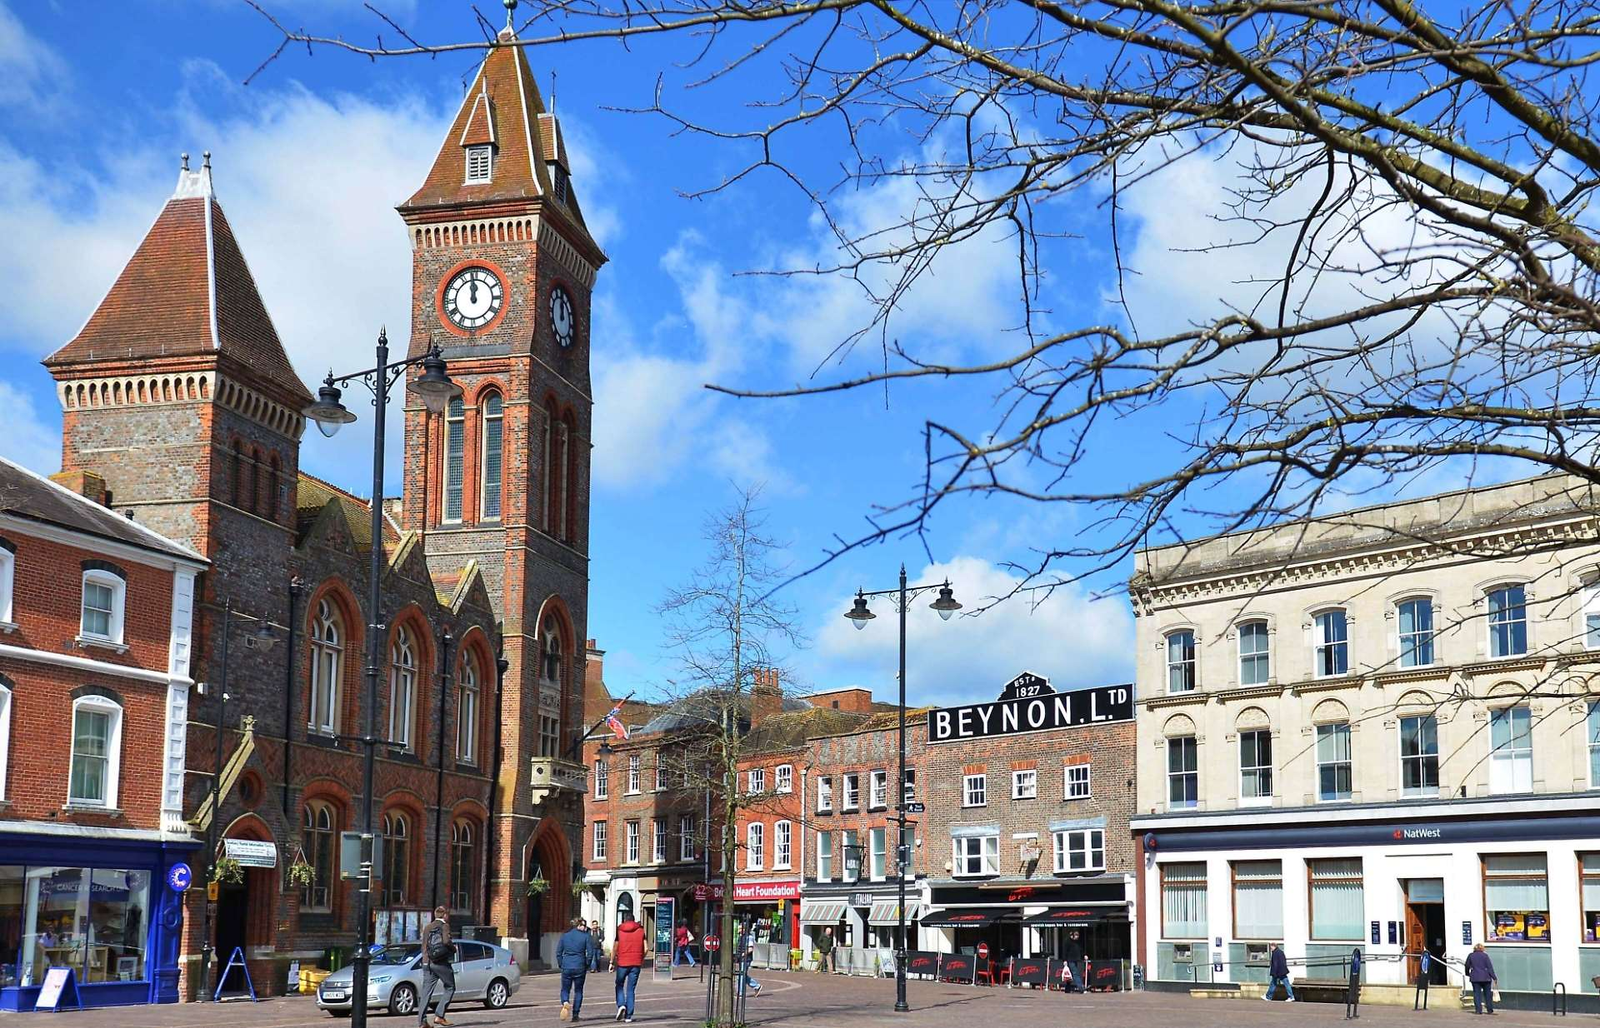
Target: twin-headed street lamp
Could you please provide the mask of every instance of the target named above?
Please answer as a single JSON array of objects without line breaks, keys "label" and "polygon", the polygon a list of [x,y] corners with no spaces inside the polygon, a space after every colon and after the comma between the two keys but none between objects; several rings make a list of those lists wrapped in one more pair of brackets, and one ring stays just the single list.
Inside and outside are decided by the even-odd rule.
[{"label": "twin-headed street lamp", "polygon": [[909,601],[918,595],[937,588],[939,596],[929,605],[946,622],[963,605],[955,600],[948,579],[939,584],[908,587],[905,566],[900,567],[898,588],[890,590],[868,591],[858,590],[851,609],[845,615],[859,630],[876,617],[868,606],[868,597],[892,596],[899,619],[899,702],[898,706],[899,794],[897,806],[898,837],[896,851],[899,872],[896,953],[896,1012],[909,1012],[906,985],[906,874],[911,858],[910,848],[906,843],[907,806],[905,788],[907,773],[906,732],[906,644]]},{"label": "twin-headed street lamp", "polygon": [[373,834],[373,803],[376,739],[375,717],[381,672],[383,624],[381,614],[381,578],[384,555],[382,532],[383,518],[384,436],[388,392],[410,367],[421,366],[422,372],[408,387],[433,415],[443,413],[451,399],[461,396],[462,389],[450,379],[442,354],[437,344],[420,356],[390,363],[386,331],[379,330],[375,367],[335,378],[331,371],[318,391],[318,399],[302,412],[329,438],[343,426],[358,419],[343,403],[341,386],[359,379],[373,394],[374,411],[369,564],[366,687],[363,733],[363,852],[369,854],[358,898],[358,945],[352,961],[352,1028],[365,1028],[371,940],[370,910],[372,879],[370,857]]}]

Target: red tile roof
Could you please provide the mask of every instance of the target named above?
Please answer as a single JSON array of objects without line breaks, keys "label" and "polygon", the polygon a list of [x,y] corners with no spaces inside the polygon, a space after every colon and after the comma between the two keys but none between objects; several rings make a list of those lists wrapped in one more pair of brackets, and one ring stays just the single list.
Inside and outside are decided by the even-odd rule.
[{"label": "red tile roof", "polygon": [[228,221],[211,191],[208,169],[181,172],[179,191],[166,205],[104,299],[76,336],[44,361],[52,369],[97,362],[121,362],[134,359],[216,354],[240,365],[296,407],[310,402],[309,392],[291,366]]}]

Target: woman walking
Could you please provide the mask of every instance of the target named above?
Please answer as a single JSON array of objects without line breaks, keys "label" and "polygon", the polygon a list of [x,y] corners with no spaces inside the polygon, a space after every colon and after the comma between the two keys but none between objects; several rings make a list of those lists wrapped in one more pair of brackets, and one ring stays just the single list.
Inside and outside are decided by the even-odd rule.
[{"label": "woman walking", "polygon": [[1465,970],[1472,987],[1474,1010],[1475,1014],[1496,1014],[1493,1005],[1493,987],[1498,979],[1491,959],[1486,952],[1482,943],[1477,943],[1466,959]]}]

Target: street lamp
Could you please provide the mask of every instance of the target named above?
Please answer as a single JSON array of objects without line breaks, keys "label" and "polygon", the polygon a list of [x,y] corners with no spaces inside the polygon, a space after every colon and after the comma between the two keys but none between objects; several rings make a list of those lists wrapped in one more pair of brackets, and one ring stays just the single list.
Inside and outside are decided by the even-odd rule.
[{"label": "street lamp", "polygon": [[[366,689],[362,742],[364,754],[362,819],[363,849],[370,845],[373,835],[373,802],[376,746],[375,721],[382,651],[381,578],[384,556],[382,535],[385,422],[388,392],[410,367],[420,366],[423,373],[408,385],[432,414],[442,413],[451,399],[461,394],[461,388],[450,379],[439,346],[432,346],[424,355],[390,363],[386,331],[381,329],[376,346],[376,365],[372,368],[336,377],[330,371],[319,391],[317,400],[302,412],[329,438],[343,426],[356,420],[356,415],[342,404],[342,386],[359,379],[372,393],[374,410],[369,563]],[[366,1028],[371,935],[370,912],[372,877],[369,863],[358,901],[358,944],[352,959],[352,1028]]]},{"label": "street lamp", "polygon": [[899,618],[899,671],[898,736],[900,791],[897,807],[898,836],[896,850],[898,861],[898,887],[896,957],[896,1012],[908,1012],[906,981],[906,874],[910,861],[910,854],[905,842],[907,817],[905,787],[907,773],[906,736],[906,658],[907,618],[910,599],[936,588],[939,596],[929,605],[946,622],[963,605],[955,600],[949,579],[939,584],[908,587],[905,566],[900,567],[898,588],[890,590],[866,591],[858,590],[851,608],[844,616],[860,630],[875,617],[868,605],[868,597],[892,596]]},{"label": "street lamp", "polygon": [[[222,624],[220,685],[217,689],[219,703],[215,735],[215,759],[211,797],[211,811],[207,831],[208,861],[205,878],[208,893],[204,909],[199,1001],[204,1002],[211,1000],[210,971],[214,949],[212,937],[212,905],[209,889],[214,877],[217,860],[217,832],[220,819],[220,790],[223,760],[223,738],[226,722],[227,687],[229,672],[229,639],[235,616],[231,598],[224,603]],[[241,614],[237,616],[257,625],[247,645],[264,653],[276,643],[271,622]],[[209,692],[212,687],[207,683],[201,687],[202,694]]]}]

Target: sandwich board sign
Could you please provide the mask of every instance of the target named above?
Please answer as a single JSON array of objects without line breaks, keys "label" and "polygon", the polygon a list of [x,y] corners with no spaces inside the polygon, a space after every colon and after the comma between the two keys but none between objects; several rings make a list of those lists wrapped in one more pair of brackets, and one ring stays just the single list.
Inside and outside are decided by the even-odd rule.
[{"label": "sandwich board sign", "polygon": [[47,970],[34,1010],[60,1011],[63,1001],[69,997],[72,1005],[81,1011],[82,1005],[73,970],[69,967],[52,967]]}]

